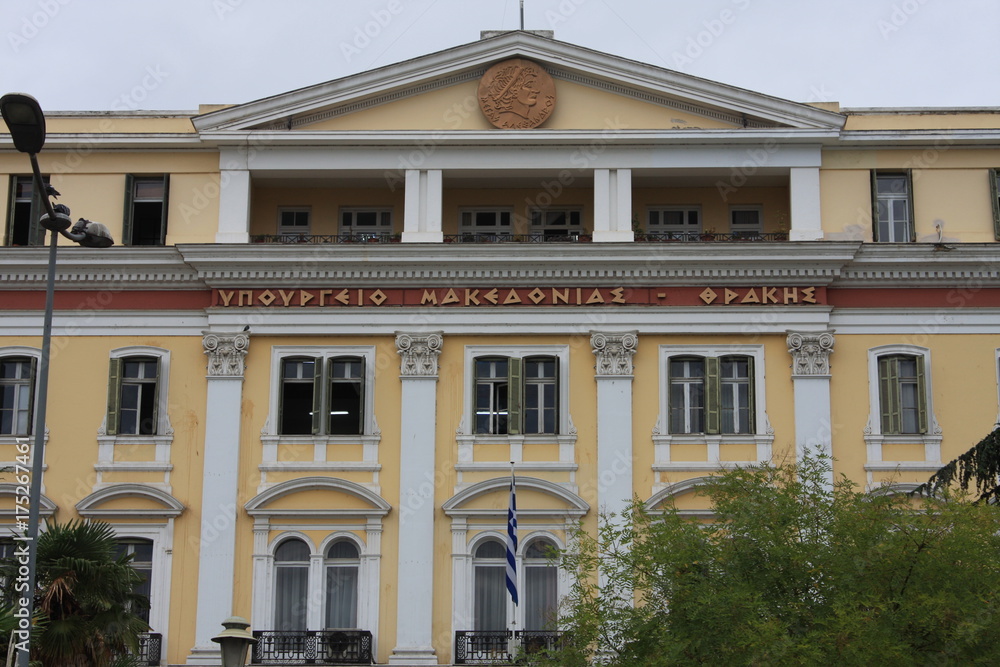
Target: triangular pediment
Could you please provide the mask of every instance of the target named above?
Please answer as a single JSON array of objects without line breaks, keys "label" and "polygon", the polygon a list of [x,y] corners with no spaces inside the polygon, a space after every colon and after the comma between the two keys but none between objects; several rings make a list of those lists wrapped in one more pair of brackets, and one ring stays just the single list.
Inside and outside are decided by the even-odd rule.
[{"label": "triangular pediment", "polygon": [[612,124],[624,128],[646,130],[727,130],[780,128],[818,130],[840,130],[845,120],[840,114],[730,86],[519,31],[514,31],[396,64],[198,116],[193,122],[201,133],[236,131],[303,131],[310,132],[435,130],[495,130],[478,107],[477,88],[480,80],[492,65],[515,57],[541,65],[556,84],[556,108],[537,130],[601,130]]}]

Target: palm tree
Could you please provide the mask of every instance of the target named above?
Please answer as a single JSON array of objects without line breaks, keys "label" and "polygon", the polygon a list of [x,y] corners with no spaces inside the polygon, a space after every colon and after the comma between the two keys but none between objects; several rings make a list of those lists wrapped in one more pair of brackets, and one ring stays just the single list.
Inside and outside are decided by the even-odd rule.
[{"label": "palm tree", "polygon": [[131,555],[116,556],[116,535],[110,524],[74,520],[67,523],[50,523],[38,539],[36,609],[43,620],[36,626],[32,640],[32,659],[41,661],[46,667],[106,667],[128,663],[129,655],[138,652],[138,634],[149,630],[148,624],[134,612],[148,607],[148,599],[133,592],[141,577],[130,565]]}]

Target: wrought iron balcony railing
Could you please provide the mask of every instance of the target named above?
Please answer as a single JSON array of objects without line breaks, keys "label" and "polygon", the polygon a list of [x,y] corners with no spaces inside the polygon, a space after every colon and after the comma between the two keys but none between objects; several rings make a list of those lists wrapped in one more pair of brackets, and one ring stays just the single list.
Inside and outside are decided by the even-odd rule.
[{"label": "wrought iron balcony railing", "polygon": [[159,633],[148,632],[139,634],[139,649],[136,655],[137,660],[140,665],[151,667],[155,667],[160,665],[162,648],[162,635]]},{"label": "wrought iron balcony railing", "polygon": [[367,665],[373,662],[372,641],[372,632],[355,629],[327,629],[316,631],[275,631],[271,630],[253,631],[253,636],[258,640],[252,649],[251,665]]},{"label": "wrought iron balcony railing", "polygon": [[331,244],[382,243],[398,243],[401,235],[384,233],[349,233],[320,235],[285,233],[283,234],[275,234],[253,235],[250,238],[251,243],[272,244],[315,244],[320,245]]},{"label": "wrought iron balcony railing", "polygon": [[502,630],[498,631],[456,631],[454,661],[455,665],[483,665],[514,664],[520,656],[550,651],[560,648],[563,641],[564,633],[556,631],[521,630],[517,631]]},{"label": "wrought iron balcony railing", "polygon": [[[771,242],[788,240],[788,232],[750,232],[743,231],[734,233],[692,232],[635,233],[635,243],[696,242]],[[348,234],[319,235],[295,234],[254,235],[250,237],[251,243],[291,245],[304,244],[316,245],[378,243],[400,243],[401,235],[376,233]],[[590,242],[593,238],[588,234],[577,233],[567,234],[536,233],[522,234],[489,233],[444,234],[444,243],[477,244],[518,243],[577,243]]]}]

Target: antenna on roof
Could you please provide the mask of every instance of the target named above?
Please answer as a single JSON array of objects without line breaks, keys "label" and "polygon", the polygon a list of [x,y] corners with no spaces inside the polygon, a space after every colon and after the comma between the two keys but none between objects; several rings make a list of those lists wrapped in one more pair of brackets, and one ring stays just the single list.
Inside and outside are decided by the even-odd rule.
[{"label": "antenna on roof", "polygon": [[524,0],[520,0],[520,30],[525,30],[524,23]]}]

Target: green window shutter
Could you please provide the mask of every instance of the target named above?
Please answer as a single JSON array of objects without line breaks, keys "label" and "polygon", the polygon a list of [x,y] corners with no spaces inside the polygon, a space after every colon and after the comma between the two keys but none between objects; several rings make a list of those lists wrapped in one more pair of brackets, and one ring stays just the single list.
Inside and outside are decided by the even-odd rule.
[{"label": "green window shutter", "polygon": [[1000,169],[991,169],[989,172],[990,187],[993,213],[995,238],[1000,241]]},{"label": "green window shutter", "polygon": [[910,226],[910,242],[916,242],[916,233],[915,229],[916,225],[915,212],[913,202],[913,189],[912,170],[907,169],[905,171],[907,190],[907,203]]},{"label": "green window shutter", "polygon": [[165,239],[167,230],[168,208],[168,199],[170,178],[169,174],[163,176],[163,189],[161,214],[160,233],[160,245],[165,245]]},{"label": "green window shutter", "polygon": [[881,416],[882,434],[898,434],[901,429],[901,420],[899,396],[898,359],[894,357],[881,357],[878,362],[879,386],[879,400]]},{"label": "green window shutter", "polygon": [[122,368],[122,359],[118,358],[114,358],[110,360],[110,365],[108,387],[108,407],[106,419],[106,433],[109,435],[117,435],[119,423],[120,391]]},{"label": "green window shutter", "polygon": [[162,373],[162,359],[156,356],[155,361],[155,366],[156,380],[153,391],[153,408],[152,412],[153,434],[162,435],[159,431],[159,417],[158,413],[159,409],[160,394],[162,382],[161,371]]},{"label": "green window shutter", "polygon": [[35,413],[34,408],[34,400],[37,387],[36,386],[38,359],[31,357],[29,360],[29,381],[28,404],[29,423],[28,434],[34,433],[35,426],[33,423]]},{"label": "green window shutter", "polygon": [[721,380],[720,360],[716,357],[705,357],[705,434],[718,434],[721,430]]},{"label": "green window shutter", "polygon": [[918,403],[917,407],[918,413],[918,432],[922,434],[928,433],[928,418],[927,401],[925,375],[925,359],[923,355],[920,355],[915,358],[916,364],[916,375],[918,398]]},{"label": "green window shutter", "polygon": [[878,200],[877,175],[876,170],[870,171],[871,204],[872,226],[873,241],[879,242]]},{"label": "green window shutter", "polygon": [[523,376],[522,371],[522,360],[519,358],[510,358],[508,361],[508,434],[513,435],[521,434],[521,417]]},{"label": "green window shutter", "polygon": [[756,433],[755,410],[755,370],[754,363],[755,361],[753,357],[746,357],[748,368],[748,433]]},{"label": "green window shutter", "polygon": [[122,233],[121,245],[130,245],[132,234],[132,218],[134,181],[134,177],[129,174],[125,176],[125,194]]},{"label": "green window shutter", "polygon": [[[318,358],[314,360],[314,369],[312,407],[312,434],[317,435],[323,432],[327,423],[330,410],[328,406],[324,406],[323,401],[323,397],[327,393],[323,391],[323,380],[324,370],[322,360]],[[332,360],[328,360],[327,365],[332,364]]]}]

